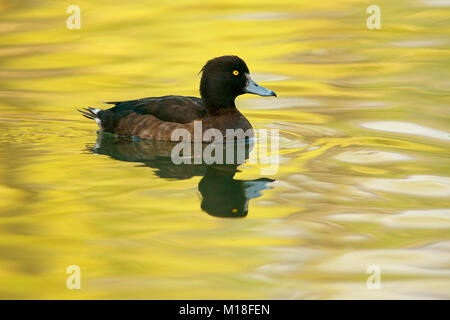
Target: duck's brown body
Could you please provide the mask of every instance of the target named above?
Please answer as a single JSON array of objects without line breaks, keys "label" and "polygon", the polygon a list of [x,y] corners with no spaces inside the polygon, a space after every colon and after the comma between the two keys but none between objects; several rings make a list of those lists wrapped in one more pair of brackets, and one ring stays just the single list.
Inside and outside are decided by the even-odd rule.
[{"label": "duck's brown body", "polygon": [[[235,105],[235,97],[245,93],[252,93],[264,96],[276,96],[274,92],[264,88],[255,83],[250,77],[248,68],[243,60],[235,56],[224,56],[208,61],[202,70],[203,73],[200,86],[201,98],[184,96],[168,96],[142,99],[119,102],[108,102],[116,106],[107,110],[91,108],[80,110],[85,116],[96,121],[102,131],[124,136],[132,136],[147,139],[163,141],[178,141],[177,129],[183,129],[189,132],[191,141],[208,141],[215,140],[214,135],[206,137],[202,134],[209,129],[217,129],[222,135],[223,139],[227,139],[227,129],[240,129],[250,135],[252,126],[249,122],[237,109]],[[202,135],[198,135],[200,124]]]},{"label": "duck's brown body", "polygon": [[[175,129],[186,129],[190,134],[193,141],[199,138],[198,135],[194,135],[194,121],[201,121],[201,127],[202,133],[210,129],[216,129],[220,131],[225,139],[226,135],[226,129],[241,129],[245,132],[252,127],[248,120],[234,107],[218,109],[212,112],[207,110],[201,99],[195,97],[173,96],[166,96],[155,98],[147,98],[136,100],[120,102],[113,102],[116,106],[108,110],[90,109],[96,116],[99,120],[99,126],[102,131],[109,132],[122,136],[133,136],[146,139],[165,141],[173,141],[172,135]],[[202,134],[202,141],[211,141],[207,138],[205,139]]]}]

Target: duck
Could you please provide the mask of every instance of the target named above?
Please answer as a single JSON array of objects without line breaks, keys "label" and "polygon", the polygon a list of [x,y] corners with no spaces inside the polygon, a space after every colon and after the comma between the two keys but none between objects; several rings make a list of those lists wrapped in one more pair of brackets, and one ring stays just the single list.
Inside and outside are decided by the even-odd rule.
[{"label": "duck", "polygon": [[160,141],[178,141],[179,137],[174,136],[174,132],[178,129],[185,130],[193,137],[192,141],[200,140],[204,142],[214,140],[215,135],[196,135],[194,130],[199,123],[203,134],[210,129],[218,130],[225,138],[228,129],[236,130],[241,129],[245,132],[252,132],[252,126],[243,114],[236,108],[235,99],[239,96],[247,93],[262,96],[276,96],[275,92],[259,85],[251,78],[249,70],[244,60],[234,55],[227,55],[211,59],[201,68],[200,97],[172,95],[157,97],[151,97],[125,101],[104,102],[115,106],[109,109],[91,108],[93,107],[84,108],[77,110],[88,119],[95,120],[99,127],[99,131],[122,136]]}]

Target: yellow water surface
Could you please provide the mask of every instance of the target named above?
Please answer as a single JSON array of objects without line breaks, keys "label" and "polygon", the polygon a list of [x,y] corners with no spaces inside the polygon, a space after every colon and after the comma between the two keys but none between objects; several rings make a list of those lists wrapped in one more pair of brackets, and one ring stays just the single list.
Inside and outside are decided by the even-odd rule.
[{"label": "yellow water surface", "polygon": [[[127,0],[23,1],[0,0],[0,298],[47,299],[330,299],[450,298],[450,134],[449,130],[450,4],[449,0],[311,1],[302,0],[194,1]],[[278,99],[246,95],[237,99],[237,106],[256,128],[280,129],[280,167],[274,175],[261,174],[261,163],[240,165],[234,176],[199,167],[176,168],[156,155],[167,151],[163,147],[137,141],[128,143],[97,135],[97,124],[82,117],[75,109],[87,106],[102,107],[102,101],[116,101],[171,94],[198,95],[199,71],[208,58],[235,53],[246,61],[255,80],[278,94]],[[366,8],[374,3],[381,8],[381,30],[368,30]],[[77,4],[81,10],[81,29],[69,30],[66,25],[68,5]],[[81,267],[81,290],[66,288],[67,269],[71,264]],[[367,267],[375,265],[381,270],[381,289],[367,288]],[[237,216],[217,217],[229,205]]]}]

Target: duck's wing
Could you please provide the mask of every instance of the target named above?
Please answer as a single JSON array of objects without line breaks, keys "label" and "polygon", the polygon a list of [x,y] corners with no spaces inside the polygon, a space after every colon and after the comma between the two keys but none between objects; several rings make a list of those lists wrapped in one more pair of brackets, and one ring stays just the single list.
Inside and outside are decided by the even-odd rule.
[{"label": "duck's wing", "polygon": [[95,120],[102,131],[107,132],[114,133],[121,136],[134,136],[147,139],[166,141],[171,141],[172,135],[176,129],[180,129],[187,130],[192,135],[194,131],[194,120],[200,120],[204,119],[207,113],[204,105],[201,99],[195,97],[175,96],[166,96],[154,98],[146,98],[134,100],[118,102],[106,102],[116,106],[107,110],[92,108],[85,108],[79,111],[86,117]]},{"label": "duck's wing", "polygon": [[113,104],[116,106],[108,110],[109,111],[114,113],[114,118],[119,118],[124,117],[132,113],[136,113],[138,115],[151,115],[163,121],[183,124],[192,122],[193,120],[202,119],[206,114],[206,109],[201,99],[196,97],[180,96],[175,96],[154,97],[118,102],[105,102],[108,104]]}]

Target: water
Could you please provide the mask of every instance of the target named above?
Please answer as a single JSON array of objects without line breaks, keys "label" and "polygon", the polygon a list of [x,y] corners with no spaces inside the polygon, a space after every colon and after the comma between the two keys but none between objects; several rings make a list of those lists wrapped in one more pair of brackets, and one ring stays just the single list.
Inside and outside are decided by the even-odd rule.
[{"label": "water", "polygon": [[[66,29],[66,3],[55,1],[0,1],[0,298],[231,298],[318,299],[343,298],[450,298],[450,253],[449,78],[449,1],[380,1],[382,24],[381,30],[366,29],[367,1],[258,1],[192,1],[77,1],[82,13],[81,30]],[[256,128],[280,129],[280,168],[275,175],[261,175],[261,165],[247,163],[238,167],[210,168],[203,166],[172,167],[164,158],[164,147],[138,141],[122,142],[108,136],[99,143],[95,124],[80,116],[75,109],[82,106],[101,106],[101,102],[171,94],[198,95],[199,70],[207,59],[225,54],[237,54],[246,60],[255,80],[278,93],[279,99],[242,96],[236,104]],[[68,265],[81,267],[81,290],[68,290],[66,284]],[[367,289],[367,267],[374,265],[381,269],[381,290]]]}]

